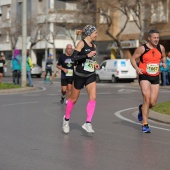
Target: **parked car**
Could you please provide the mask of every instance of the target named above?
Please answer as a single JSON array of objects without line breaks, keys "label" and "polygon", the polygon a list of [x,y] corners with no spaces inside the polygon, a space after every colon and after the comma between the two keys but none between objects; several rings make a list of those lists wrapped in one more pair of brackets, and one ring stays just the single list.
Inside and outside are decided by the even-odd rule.
[{"label": "parked car", "polygon": [[114,83],[118,81],[117,80],[121,79],[122,80],[128,80],[132,81],[137,78],[137,74],[136,71],[132,66],[130,62],[130,59],[108,59],[110,60],[106,60],[101,63],[100,68],[99,70],[96,70],[96,81],[99,82],[101,80],[108,80]]},{"label": "parked car", "polygon": [[6,66],[4,68],[4,77],[12,76],[12,67],[11,60],[6,60]]},{"label": "parked car", "polygon": [[34,66],[31,71],[31,76],[35,76],[39,78],[41,77],[42,73],[43,72],[41,67],[39,65],[35,64],[34,65]]}]

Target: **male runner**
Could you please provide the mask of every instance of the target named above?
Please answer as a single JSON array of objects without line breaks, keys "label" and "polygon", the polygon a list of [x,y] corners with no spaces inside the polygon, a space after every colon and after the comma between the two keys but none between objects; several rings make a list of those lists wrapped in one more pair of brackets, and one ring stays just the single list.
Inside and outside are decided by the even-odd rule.
[{"label": "male runner", "polygon": [[[148,121],[149,109],[153,107],[156,103],[158,97],[159,89],[159,66],[162,59],[163,67],[166,67],[165,61],[166,62],[165,48],[160,44],[159,43],[159,33],[157,30],[153,29],[148,32],[148,43],[145,44],[137,48],[135,52],[131,58],[131,63],[132,65],[136,70],[139,75],[139,83],[143,97],[143,104],[139,104],[139,112],[138,117],[139,121],[142,121],[142,131],[145,133],[150,133],[151,131],[148,125]],[[139,66],[137,66],[136,61],[140,57],[140,61]]]},{"label": "male runner", "polygon": [[[63,104],[64,102],[65,96],[66,94],[66,99],[67,99],[70,97],[72,84],[73,79],[74,63],[71,59],[72,59],[72,55],[73,51],[72,46],[71,44],[67,44],[65,52],[65,54],[62,54],[59,59],[57,64],[57,68],[61,70],[61,98],[60,103]],[[67,104],[67,100],[66,100],[66,104]]]}]

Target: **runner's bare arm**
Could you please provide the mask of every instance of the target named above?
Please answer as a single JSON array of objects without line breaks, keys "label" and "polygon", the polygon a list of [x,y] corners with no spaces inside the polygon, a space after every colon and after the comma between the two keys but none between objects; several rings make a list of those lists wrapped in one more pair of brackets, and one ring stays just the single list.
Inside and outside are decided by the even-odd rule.
[{"label": "runner's bare arm", "polygon": [[144,48],[145,47],[141,46],[137,48],[133,55],[130,59],[132,65],[136,71],[140,74],[142,74],[142,72],[138,67],[136,61],[136,59],[140,58],[140,57],[144,52]]}]

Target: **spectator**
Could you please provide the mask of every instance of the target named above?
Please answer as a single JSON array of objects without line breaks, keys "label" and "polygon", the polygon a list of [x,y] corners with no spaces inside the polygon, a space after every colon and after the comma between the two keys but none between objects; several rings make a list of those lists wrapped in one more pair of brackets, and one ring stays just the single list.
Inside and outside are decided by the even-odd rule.
[{"label": "spectator", "polygon": [[168,74],[168,78],[169,84],[170,86],[170,52],[168,52],[167,61]]},{"label": "spectator", "polygon": [[[161,79],[161,86],[164,86],[169,85],[168,74],[168,68],[166,68],[168,67],[164,68],[161,61],[160,65]],[[166,67],[167,65],[167,59],[166,61]]]},{"label": "spectator", "polygon": [[52,70],[53,60],[51,59],[52,55],[52,54],[49,53],[48,56],[46,63],[46,71],[44,77],[44,84],[46,82],[46,78],[49,71],[50,77],[50,84],[52,84]]},{"label": "spectator", "polygon": [[29,50],[27,50],[27,55],[26,62],[26,66],[27,76],[30,88],[31,87],[33,87],[31,75],[31,70],[33,67],[32,61],[30,56],[29,55]]},{"label": "spectator", "polygon": [[0,57],[0,84],[2,81],[3,74],[4,72],[5,60],[4,61],[2,54]]},{"label": "spectator", "polygon": [[15,48],[14,53],[12,57],[12,63],[13,77],[13,84],[18,84],[19,85],[20,84],[21,70],[21,57],[20,52],[17,48],[16,50]]}]

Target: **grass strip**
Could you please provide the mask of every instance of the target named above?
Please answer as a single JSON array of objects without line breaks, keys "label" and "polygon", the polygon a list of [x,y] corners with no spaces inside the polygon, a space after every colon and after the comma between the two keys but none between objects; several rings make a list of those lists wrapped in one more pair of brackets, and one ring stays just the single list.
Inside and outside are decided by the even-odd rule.
[{"label": "grass strip", "polygon": [[7,89],[20,88],[21,88],[21,86],[9,83],[0,83],[0,90]]},{"label": "grass strip", "polygon": [[153,111],[164,114],[170,115],[170,101],[162,103],[160,103],[156,104],[152,109]]}]

